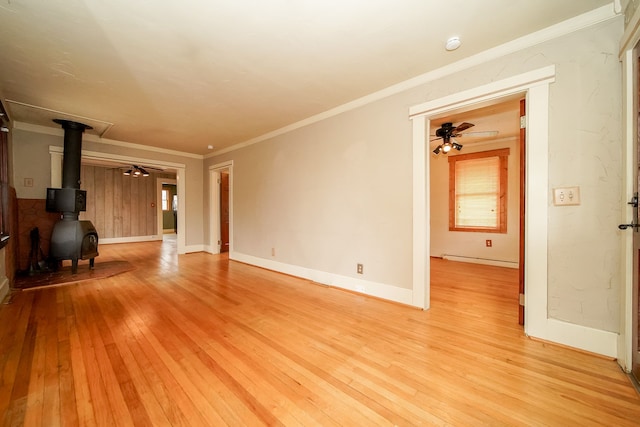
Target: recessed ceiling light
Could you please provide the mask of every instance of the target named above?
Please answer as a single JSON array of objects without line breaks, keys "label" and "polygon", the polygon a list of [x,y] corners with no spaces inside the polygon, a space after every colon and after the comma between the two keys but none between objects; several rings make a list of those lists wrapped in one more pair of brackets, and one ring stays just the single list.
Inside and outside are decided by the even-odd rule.
[{"label": "recessed ceiling light", "polygon": [[214,148],[213,145],[209,145],[206,147],[210,150]]},{"label": "recessed ceiling light", "polygon": [[460,38],[456,36],[457,37],[452,37],[447,40],[445,47],[447,51],[451,51],[455,50],[460,47],[461,43],[461,42]]}]

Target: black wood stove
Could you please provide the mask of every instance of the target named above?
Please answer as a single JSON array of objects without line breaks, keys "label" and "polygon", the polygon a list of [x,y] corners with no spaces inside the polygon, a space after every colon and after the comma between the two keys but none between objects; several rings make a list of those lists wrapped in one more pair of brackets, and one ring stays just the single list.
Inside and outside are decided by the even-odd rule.
[{"label": "black wood stove", "polygon": [[90,268],[94,268],[94,259],[98,255],[98,234],[91,221],[83,220],[78,220],[79,212],[86,211],[86,191],[80,189],[80,177],[82,142],[82,135],[86,129],[92,129],[92,127],[81,123],[67,120],[55,119],[54,122],[60,124],[64,130],[64,146],[62,180],[62,188],[47,188],[46,210],[52,212],[58,212],[62,213],[61,220],[54,225],[50,245],[50,258],[58,264],[61,260],[72,260],[72,274],[77,273],[78,265],[78,260],[90,260]]}]

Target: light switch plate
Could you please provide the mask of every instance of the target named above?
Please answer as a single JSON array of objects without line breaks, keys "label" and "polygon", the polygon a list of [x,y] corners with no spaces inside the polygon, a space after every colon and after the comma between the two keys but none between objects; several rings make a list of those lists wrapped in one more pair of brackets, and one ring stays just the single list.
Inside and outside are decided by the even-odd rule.
[{"label": "light switch plate", "polygon": [[562,188],[557,188],[553,190],[553,203],[557,206],[561,206],[580,205],[580,191],[579,187],[564,187]]}]

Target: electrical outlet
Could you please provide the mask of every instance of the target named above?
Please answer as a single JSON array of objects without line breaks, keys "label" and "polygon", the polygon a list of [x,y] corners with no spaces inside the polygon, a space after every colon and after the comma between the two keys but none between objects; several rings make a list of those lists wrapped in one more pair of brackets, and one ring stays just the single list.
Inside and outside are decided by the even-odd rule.
[{"label": "electrical outlet", "polygon": [[554,205],[559,206],[580,205],[580,192],[579,187],[565,187],[563,188],[557,188],[553,190],[553,201]]},{"label": "electrical outlet", "polygon": [[363,274],[363,264],[357,264],[357,274]]},{"label": "electrical outlet", "polygon": [[488,239],[485,242],[486,247],[492,247],[492,240]]}]

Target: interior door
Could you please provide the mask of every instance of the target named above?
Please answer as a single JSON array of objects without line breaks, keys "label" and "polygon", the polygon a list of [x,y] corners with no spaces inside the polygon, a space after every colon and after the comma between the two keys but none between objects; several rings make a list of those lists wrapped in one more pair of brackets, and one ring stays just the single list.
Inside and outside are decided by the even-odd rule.
[{"label": "interior door", "polygon": [[[633,236],[633,252],[635,261],[633,264],[633,308],[632,329],[633,333],[632,340],[632,372],[636,379],[640,379],[640,318],[640,300],[639,296],[640,292],[640,233],[638,225],[638,192],[640,176],[640,135],[636,135],[636,142],[635,158],[636,170],[634,184],[634,197],[629,203],[633,208],[633,216],[632,223],[627,225],[621,225],[620,228],[632,228]],[[638,105],[640,94],[635,97],[635,110],[637,114],[640,109],[640,105]],[[640,58],[636,58],[636,69],[640,70]],[[640,91],[640,81],[637,81],[636,90]],[[637,118],[638,126],[640,130],[640,113]],[[636,75],[640,77],[640,71]]]},{"label": "interior door", "polygon": [[519,291],[519,324],[524,326],[524,316],[525,308],[524,304],[525,284],[525,212],[525,201],[526,187],[525,183],[526,171],[526,139],[526,119],[525,98],[520,101],[520,145],[519,149],[520,153],[519,159],[520,167],[520,202],[519,213],[520,217],[519,228]]},{"label": "interior door", "polygon": [[220,239],[221,243],[220,248],[221,252],[229,252],[229,172],[222,172],[220,180],[220,225],[221,235]]},{"label": "interior door", "polygon": [[640,320],[640,300],[639,296],[640,292],[640,234],[638,226],[638,195],[637,191],[638,187],[638,179],[640,175],[637,167],[636,171],[635,190],[636,191],[634,197],[630,203],[634,206],[633,224],[633,250],[635,261],[633,267],[633,281],[634,285],[633,294],[633,319],[632,323],[633,337],[633,342],[632,371],[637,381],[640,379]]},{"label": "interior door", "polygon": [[[617,227],[622,230],[629,230],[633,233],[632,264],[633,274],[632,281],[633,285],[632,296],[632,318],[631,333],[632,361],[631,371],[636,380],[640,380],[640,271],[640,238],[639,205],[638,190],[640,186],[640,86],[640,57],[636,54],[635,67],[636,81],[634,103],[634,108],[636,116],[636,138],[634,143],[635,147],[634,153],[635,175],[633,182],[633,188],[634,194],[628,204],[632,207],[633,211],[631,222],[626,224],[621,224]],[[638,47],[636,46],[635,52],[638,53]]]}]

